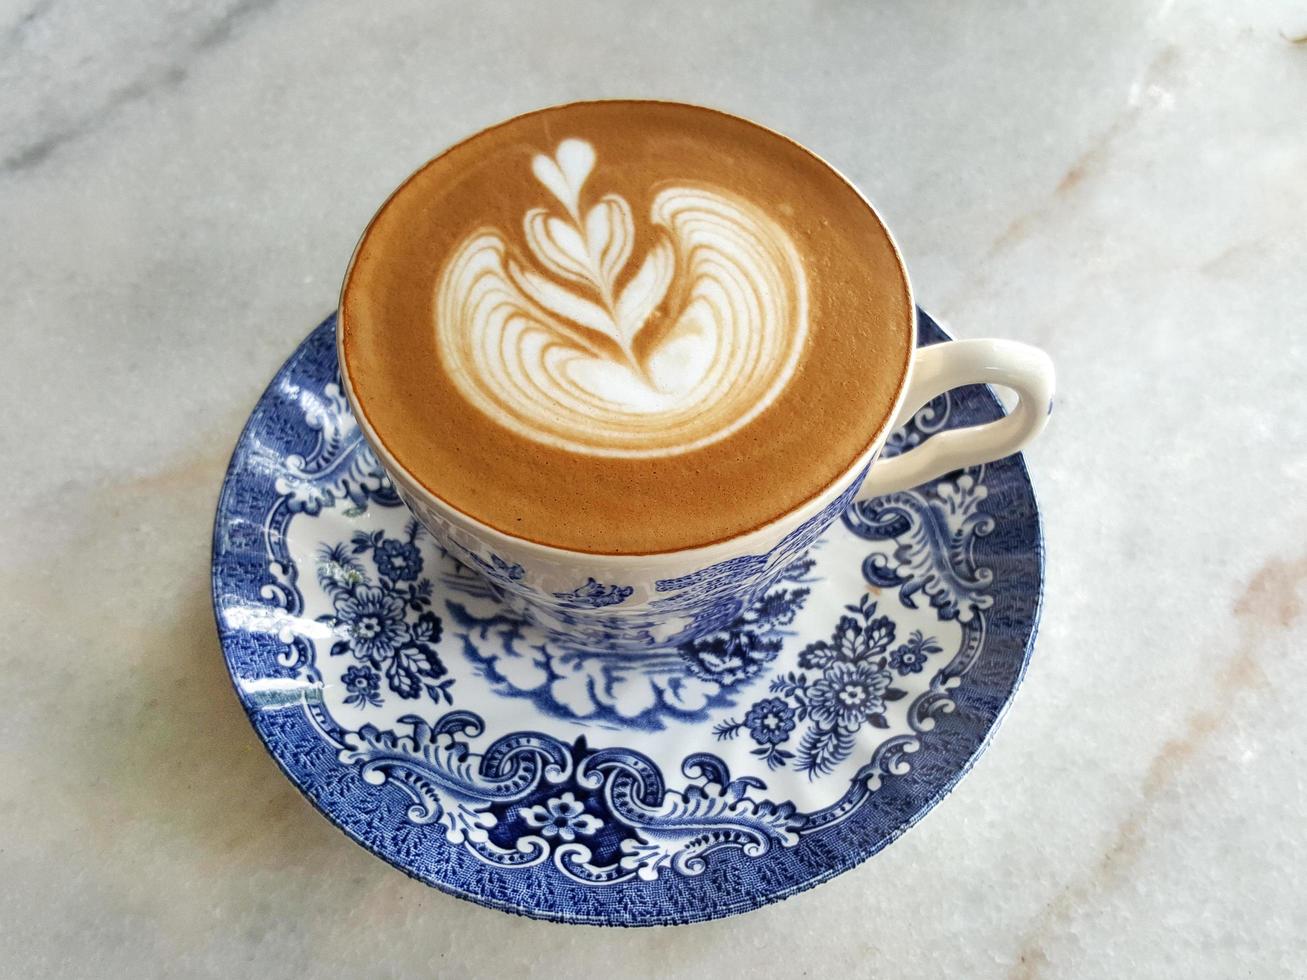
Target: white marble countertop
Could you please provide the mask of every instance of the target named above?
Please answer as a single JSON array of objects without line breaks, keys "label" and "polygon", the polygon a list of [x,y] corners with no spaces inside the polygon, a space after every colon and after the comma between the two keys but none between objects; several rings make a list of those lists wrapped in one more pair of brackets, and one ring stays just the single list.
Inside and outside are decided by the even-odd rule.
[{"label": "white marble countertop", "polygon": [[[1305,717],[1292,698],[1307,633],[1307,43],[1301,4],[1109,0],[1093,4],[838,3],[310,4],[302,0],[126,1],[12,0],[0,6],[0,383],[5,393],[0,678],[0,976],[773,976],[1301,977],[1307,969]],[[209,543],[214,501],[235,436],[273,370],[330,308],[355,237],[384,194],[417,164],[455,139],[517,111],[579,97],[656,95],[718,105],[761,120],[817,148],[865,188],[897,230],[922,303],[959,336],[1006,335],[1046,346],[1060,366],[1059,412],[1029,460],[1046,519],[1049,575],[1042,632],[1027,681],[989,752],[944,802],[896,845],[828,885],[743,917],[675,929],[616,931],[536,923],[460,902],[407,879],[338,834],[278,772],[247,723],[226,678],[209,604]]]}]

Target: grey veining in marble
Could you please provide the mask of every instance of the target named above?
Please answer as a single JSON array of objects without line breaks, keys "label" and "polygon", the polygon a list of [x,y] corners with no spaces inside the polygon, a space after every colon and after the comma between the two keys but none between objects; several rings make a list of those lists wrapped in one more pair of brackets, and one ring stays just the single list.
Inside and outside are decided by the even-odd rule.
[{"label": "grey veining in marble", "polygon": [[[482,976],[795,974],[914,977],[1302,976],[1307,967],[1305,719],[1296,697],[1307,628],[1307,43],[1307,13],[1288,1],[1110,0],[1096,4],[800,3],[312,4],[299,0],[86,4],[63,0],[0,3],[0,383],[6,411],[0,561],[0,976]],[[1044,625],[1029,676],[990,752],[923,824],[867,864],[810,893],[731,921],[635,933],[551,926],[480,909],[413,883],[346,840],[304,802],[263,752],[228,688],[208,604],[208,550],[213,504],[230,449],[252,403],[282,359],[333,304],[344,265],[366,219],[397,180],[451,141],[517,111],[578,97],[653,95],[714,104],[757,118],[815,147],[866,189],[896,229],[922,302],[958,336],[1006,335],[1044,345],[1060,365],[1059,411],[1029,460],[1045,512],[1049,554]]]}]

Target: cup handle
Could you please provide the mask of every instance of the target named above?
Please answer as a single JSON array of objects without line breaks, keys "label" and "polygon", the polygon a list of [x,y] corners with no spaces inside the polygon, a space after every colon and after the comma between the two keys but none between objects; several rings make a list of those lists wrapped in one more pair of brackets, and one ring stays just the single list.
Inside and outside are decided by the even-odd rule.
[{"label": "cup handle", "polygon": [[1012,412],[1000,420],[938,433],[923,444],[897,456],[875,462],[856,499],[861,501],[924,483],[956,469],[989,462],[1019,451],[1041,432],[1052,409],[1055,373],[1050,357],[1040,349],[1011,340],[977,339],[944,342],[919,349],[903,404],[893,423],[895,428],[907,422],[923,405],[947,390],[967,384],[985,383],[1013,389],[1020,399]]}]

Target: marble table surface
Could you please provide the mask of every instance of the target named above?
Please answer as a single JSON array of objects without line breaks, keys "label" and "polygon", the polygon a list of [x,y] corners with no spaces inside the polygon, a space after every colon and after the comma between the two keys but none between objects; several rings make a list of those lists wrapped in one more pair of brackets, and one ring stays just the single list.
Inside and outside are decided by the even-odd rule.
[{"label": "marble table surface", "polygon": [[[1307,637],[1307,47],[1307,12],[1300,3],[1102,0],[1096,4],[798,3],[312,4],[303,0],[7,1],[0,5],[0,383],[6,412],[0,562],[0,975],[13,977],[779,975],[1027,977],[1302,976],[1307,969],[1306,718],[1291,698]],[[1005,335],[1044,345],[1060,366],[1059,411],[1028,458],[1044,510],[1049,550],[1044,624],[1028,678],[988,754],[939,807],[892,848],[828,885],[743,917],[683,928],[631,931],[552,926],[482,909],[414,883],[345,839],[281,776],[246,722],[226,678],[209,605],[209,534],[220,479],[241,424],[274,369],[331,307],[353,242],[378,201],[417,164],[455,139],[517,111],[579,97],[659,96],[714,104],[761,120],[817,148],[867,190],[898,232],[922,303],[959,336]]]}]

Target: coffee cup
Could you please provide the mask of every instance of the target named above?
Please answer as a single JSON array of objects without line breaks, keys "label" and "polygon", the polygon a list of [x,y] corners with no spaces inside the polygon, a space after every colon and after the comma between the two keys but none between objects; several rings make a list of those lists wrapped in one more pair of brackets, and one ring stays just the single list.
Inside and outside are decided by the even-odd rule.
[{"label": "coffee cup", "polygon": [[[416,171],[381,208],[356,248],[342,291],[338,345],[342,383],[365,438],[399,494],[441,547],[486,580],[508,605],[561,644],[580,650],[635,654],[684,644],[731,627],[850,505],[1017,452],[1044,429],[1055,377],[1046,353],[1010,340],[963,340],[916,348],[916,309],[901,253],[872,205],[829,164],[792,140],[736,116],[674,102],[581,102],[527,114],[470,138]],[[980,382],[1016,393],[1014,410],[999,421],[942,432],[893,458],[878,458],[888,436],[924,405],[951,388]]]}]

